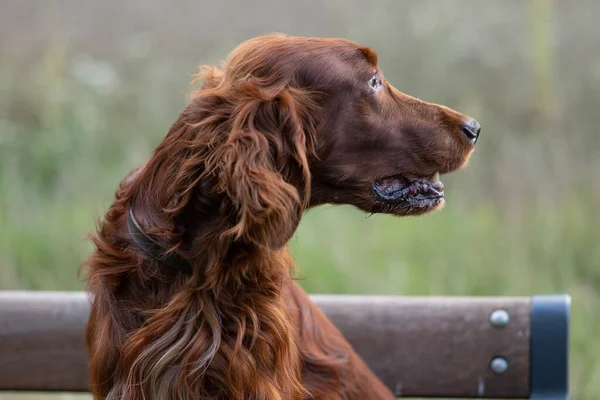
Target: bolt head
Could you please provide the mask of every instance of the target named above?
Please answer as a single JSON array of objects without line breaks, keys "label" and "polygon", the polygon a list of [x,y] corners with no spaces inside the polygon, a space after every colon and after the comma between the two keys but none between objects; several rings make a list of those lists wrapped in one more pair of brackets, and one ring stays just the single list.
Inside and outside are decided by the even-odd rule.
[{"label": "bolt head", "polygon": [[490,364],[490,368],[494,374],[498,375],[502,375],[508,368],[508,362],[505,358],[501,357],[496,357],[494,358],[493,358]]},{"label": "bolt head", "polygon": [[501,310],[496,310],[491,314],[489,319],[492,326],[496,328],[504,328],[509,322],[510,318],[508,313],[504,310],[500,309]]}]

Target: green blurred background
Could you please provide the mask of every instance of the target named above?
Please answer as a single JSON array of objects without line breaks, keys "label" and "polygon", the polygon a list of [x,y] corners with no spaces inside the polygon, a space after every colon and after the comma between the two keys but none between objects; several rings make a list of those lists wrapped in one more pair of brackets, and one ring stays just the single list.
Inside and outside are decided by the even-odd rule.
[{"label": "green blurred background", "polygon": [[[325,206],[308,212],[291,244],[305,288],[312,293],[443,295],[520,295],[568,293],[573,297],[572,338],[572,400],[600,399],[600,222],[598,204],[600,197],[600,1],[505,0],[325,1],[216,1],[182,0],[170,2],[154,0],[3,0],[0,4],[0,289],[81,290],[84,286],[77,276],[77,268],[91,248],[85,238],[111,201],[116,186],[127,172],[147,159],[184,106],[186,86],[199,63],[218,63],[236,44],[255,35],[277,31],[296,35],[344,37],[376,48],[384,75],[400,90],[428,101],[444,104],[477,118],[483,126],[482,136],[468,169],[444,178],[448,203],[444,210],[424,217],[399,219],[388,216],[368,217],[352,208]],[[80,398],[72,395],[38,395],[31,398]],[[0,399],[22,399],[30,395],[0,394]]]}]

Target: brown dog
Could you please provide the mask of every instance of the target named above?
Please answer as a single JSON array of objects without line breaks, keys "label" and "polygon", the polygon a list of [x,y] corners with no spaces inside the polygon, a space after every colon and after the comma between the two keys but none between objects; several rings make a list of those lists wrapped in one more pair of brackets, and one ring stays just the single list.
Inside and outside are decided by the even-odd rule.
[{"label": "brown dog", "polygon": [[374,51],[346,40],[305,38],[273,35],[248,40],[233,51],[221,70],[207,67],[200,77],[204,82],[147,163],[124,179],[94,241],[97,249],[88,261],[88,285],[94,299],[87,332],[91,391],[97,399],[393,399],[392,393],[373,375],[333,325],[318,310],[290,275],[294,268],[286,244],[296,230],[304,210],[323,203],[351,204],[367,212],[401,215],[422,214],[444,205],[443,187],[437,177],[466,165],[481,128],[474,120],[442,106],[427,103],[399,92],[382,77]]}]

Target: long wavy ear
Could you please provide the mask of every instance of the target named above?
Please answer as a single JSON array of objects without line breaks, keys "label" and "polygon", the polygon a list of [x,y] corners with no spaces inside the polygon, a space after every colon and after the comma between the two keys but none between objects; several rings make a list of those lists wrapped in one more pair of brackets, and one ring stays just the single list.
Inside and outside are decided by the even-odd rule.
[{"label": "long wavy ear", "polygon": [[289,87],[261,89],[249,79],[239,90],[232,113],[232,120],[227,138],[217,151],[213,159],[218,162],[214,169],[218,177],[218,188],[229,197],[237,214],[237,221],[225,234],[238,239],[242,238],[258,246],[275,250],[285,245],[294,233],[310,196],[310,183],[309,156],[314,153],[314,125],[312,121],[317,110],[310,93]]}]

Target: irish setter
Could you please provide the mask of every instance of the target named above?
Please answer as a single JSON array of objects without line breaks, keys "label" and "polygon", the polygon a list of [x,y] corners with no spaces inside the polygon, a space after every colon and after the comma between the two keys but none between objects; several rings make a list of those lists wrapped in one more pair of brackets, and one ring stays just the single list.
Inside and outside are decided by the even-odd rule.
[{"label": "irish setter", "polygon": [[347,40],[268,35],[246,41],[233,51],[221,68],[203,67],[197,78],[203,82],[148,162],[125,178],[116,192],[116,198],[94,236],[95,251],[87,261],[87,280],[93,303],[87,331],[90,387],[95,399],[394,399],[394,395],[370,370],[293,279],[294,264],[286,246],[306,209],[323,203],[350,204],[369,213],[387,213],[400,216],[423,214],[444,205],[443,186],[437,177],[466,165],[481,129],[477,121],[443,106],[428,103],[399,92],[382,77],[374,51]]}]

